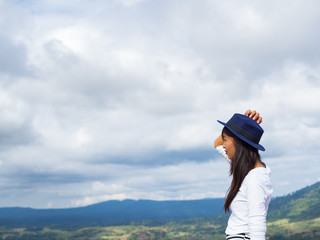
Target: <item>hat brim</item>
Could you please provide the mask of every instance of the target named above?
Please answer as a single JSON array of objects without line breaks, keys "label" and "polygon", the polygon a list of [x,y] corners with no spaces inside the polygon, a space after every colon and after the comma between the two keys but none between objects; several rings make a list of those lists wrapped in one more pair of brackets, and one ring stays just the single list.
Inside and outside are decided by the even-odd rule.
[{"label": "hat brim", "polygon": [[265,149],[262,145],[258,144],[257,144],[246,138],[241,135],[230,127],[225,123],[221,121],[217,120],[219,123],[223,125],[235,135],[240,139],[253,147],[259,150],[264,151],[265,151]]}]

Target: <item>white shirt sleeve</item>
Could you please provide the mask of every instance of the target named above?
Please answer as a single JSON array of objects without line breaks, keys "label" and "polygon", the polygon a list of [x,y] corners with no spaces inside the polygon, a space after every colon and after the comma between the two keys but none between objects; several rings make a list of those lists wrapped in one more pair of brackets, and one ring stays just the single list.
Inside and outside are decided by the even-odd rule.
[{"label": "white shirt sleeve", "polygon": [[266,198],[266,194],[264,184],[258,179],[253,178],[251,181],[247,181],[247,187],[248,209],[248,225],[250,237],[251,240],[265,240],[266,228],[266,217],[267,213]]},{"label": "white shirt sleeve", "polygon": [[228,157],[225,151],[225,150],[222,145],[218,146],[217,145],[216,150],[226,159],[228,159]]}]

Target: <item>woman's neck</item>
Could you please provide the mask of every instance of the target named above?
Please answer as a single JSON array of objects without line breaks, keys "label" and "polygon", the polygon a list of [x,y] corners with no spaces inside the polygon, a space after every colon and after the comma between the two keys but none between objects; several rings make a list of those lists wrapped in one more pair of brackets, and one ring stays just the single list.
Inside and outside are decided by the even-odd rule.
[{"label": "woman's neck", "polygon": [[254,168],[264,167],[265,168],[266,167],[264,163],[259,160],[257,161],[256,162]]}]

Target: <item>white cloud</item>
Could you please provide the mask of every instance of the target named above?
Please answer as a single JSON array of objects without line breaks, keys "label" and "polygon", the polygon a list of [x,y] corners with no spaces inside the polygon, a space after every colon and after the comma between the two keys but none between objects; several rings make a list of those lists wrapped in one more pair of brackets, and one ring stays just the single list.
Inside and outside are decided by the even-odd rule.
[{"label": "white cloud", "polygon": [[125,6],[126,6],[126,7],[135,5],[140,3],[144,1],[147,1],[145,0],[117,0],[117,2],[119,2]]},{"label": "white cloud", "polygon": [[[0,149],[2,188],[5,193],[0,205],[15,205],[39,207],[77,206],[110,199],[136,198],[165,199],[187,199],[223,196],[228,186],[228,165],[216,156],[213,147],[214,137],[220,133],[221,127],[215,120],[227,121],[234,112],[243,112],[248,108],[258,109],[264,118],[265,134],[262,141],[268,152],[262,154],[273,169],[277,196],[317,180],[318,164],[300,173],[308,179],[300,184],[295,184],[295,169],[300,167],[301,155],[305,155],[303,162],[318,155],[319,113],[320,70],[318,57],[319,27],[318,1],[283,1],[279,3],[261,2],[177,1],[112,1],[28,1],[16,3],[0,2],[0,26],[2,27],[0,49],[4,50],[6,60],[0,61]],[[285,176],[281,175],[283,170],[289,173]],[[34,202],[34,193],[38,200]]]}]

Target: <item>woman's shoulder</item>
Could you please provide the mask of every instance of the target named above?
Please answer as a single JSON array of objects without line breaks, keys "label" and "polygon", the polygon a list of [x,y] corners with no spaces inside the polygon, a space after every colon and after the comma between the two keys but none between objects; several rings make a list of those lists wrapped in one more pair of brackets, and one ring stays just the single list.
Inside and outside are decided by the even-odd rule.
[{"label": "woman's shoulder", "polygon": [[245,181],[247,185],[253,185],[251,184],[258,185],[263,185],[263,186],[271,184],[270,181],[270,176],[271,172],[270,168],[266,166],[267,167],[259,167],[255,168],[250,171],[249,172],[245,178],[244,182]]},{"label": "woman's shoulder", "polygon": [[271,169],[266,165],[264,166],[254,168],[248,172],[250,173],[248,174],[252,173],[251,174],[261,175],[259,174],[269,174],[271,173]]}]

